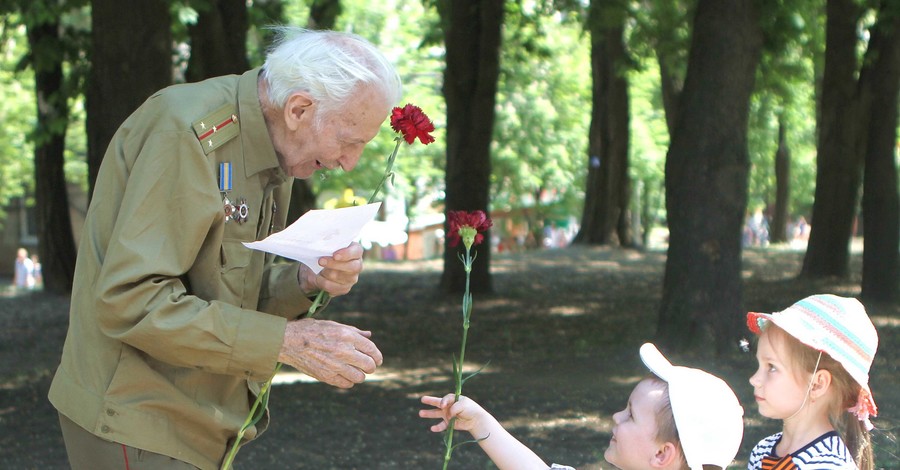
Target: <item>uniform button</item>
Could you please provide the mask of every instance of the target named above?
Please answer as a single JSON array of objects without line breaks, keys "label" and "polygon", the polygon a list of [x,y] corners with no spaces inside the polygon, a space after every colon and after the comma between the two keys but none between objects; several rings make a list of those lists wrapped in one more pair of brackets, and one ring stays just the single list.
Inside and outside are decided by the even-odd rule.
[{"label": "uniform button", "polygon": [[105,425],[104,425],[102,426],[101,427],[101,432],[104,433],[109,433],[110,431],[110,430],[109,426]]},{"label": "uniform button", "polygon": [[106,413],[109,416],[113,416],[115,415],[115,411],[112,409],[108,409],[107,408]]}]

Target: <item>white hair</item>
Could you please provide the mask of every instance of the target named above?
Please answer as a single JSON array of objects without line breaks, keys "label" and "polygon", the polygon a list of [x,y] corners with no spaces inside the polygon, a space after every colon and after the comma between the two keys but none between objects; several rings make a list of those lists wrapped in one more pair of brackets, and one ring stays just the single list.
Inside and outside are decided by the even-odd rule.
[{"label": "white hair", "polygon": [[350,33],[281,26],[272,28],[277,32],[277,39],[268,52],[263,68],[264,78],[268,85],[268,103],[278,108],[283,108],[288,98],[295,92],[302,91],[310,94],[321,112],[316,114],[317,121],[340,109],[349,102],[360,86],[371,86],[383,96],[390,107],[399,102],[402,92],[401,80],[395,68],[375,46],[360,36]]}]

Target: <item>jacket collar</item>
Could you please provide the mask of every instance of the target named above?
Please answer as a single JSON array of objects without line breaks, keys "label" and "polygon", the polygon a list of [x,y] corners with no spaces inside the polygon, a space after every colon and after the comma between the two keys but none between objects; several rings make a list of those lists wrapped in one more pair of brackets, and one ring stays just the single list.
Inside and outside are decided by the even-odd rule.
[{"label": "jacket collar", "polygon": [[270,169],[273,177],[285,181],[289,178],[280,165],[270,138],[263,114],[258,94],[258,88],[257,83],[261,68],[255,68],[244,73],[239,79],[238,92],[238,105],[241,127],[241,141],[245,172],[247,177]]}]

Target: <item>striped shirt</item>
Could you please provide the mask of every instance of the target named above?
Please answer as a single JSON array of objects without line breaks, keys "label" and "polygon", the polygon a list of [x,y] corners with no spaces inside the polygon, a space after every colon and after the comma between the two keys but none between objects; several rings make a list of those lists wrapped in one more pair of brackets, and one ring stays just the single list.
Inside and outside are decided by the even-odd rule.
[{"label": "striped shirt", "polygon": [[775,455],[775,448],[781,439],[783,433],[777,433],[762,440],[752,449],[748,463],[748,470],[801,470],[805,469],[826,470],[838,470],[857,469],[854,459],[841,438],[835,430],[824,434],[802,448],[786,456],[782,457]]}]

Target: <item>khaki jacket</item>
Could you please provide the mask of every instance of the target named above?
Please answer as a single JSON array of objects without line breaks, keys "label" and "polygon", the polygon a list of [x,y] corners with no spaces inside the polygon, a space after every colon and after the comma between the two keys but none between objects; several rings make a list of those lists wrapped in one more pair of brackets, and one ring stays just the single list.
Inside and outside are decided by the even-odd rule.
[{"label": "khaki jacket", "polygon": [[[279,166],[259,105],[256,68],[240,76],[228,76],[166,88],[148,99],[117,131],[103,159],[79,248],[71,304],[69,328],[61,360],[49,392],[50,402],[66,417],[101,438],[170,456],[201,468],[217,468],[247,414],[255,394],[274,371],[287,320],[306,312],[311,302],[298,287],[298,263],[273,263],[273,256],[244,247],[241,242],[259,240],[284,226],[292,181]],[[225,219],[224,196],[236,203],[246,200],[246,222]],[[233,188],[223,195],[218,185],[220,163],[231,163]],[[268,423],[264,420],[244,436],[252,440]]]}]

